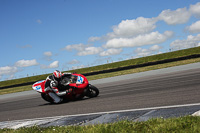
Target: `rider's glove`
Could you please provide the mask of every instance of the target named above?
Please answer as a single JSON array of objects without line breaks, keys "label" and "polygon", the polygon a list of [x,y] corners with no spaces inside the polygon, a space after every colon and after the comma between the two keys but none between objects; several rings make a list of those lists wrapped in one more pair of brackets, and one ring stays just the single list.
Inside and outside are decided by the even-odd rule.
[{"label": "rider's glove", "polygon": [[58,82],[56,81],[51,81],[51,85],[50,83],[51,87],[57,87],[58,86]]}]

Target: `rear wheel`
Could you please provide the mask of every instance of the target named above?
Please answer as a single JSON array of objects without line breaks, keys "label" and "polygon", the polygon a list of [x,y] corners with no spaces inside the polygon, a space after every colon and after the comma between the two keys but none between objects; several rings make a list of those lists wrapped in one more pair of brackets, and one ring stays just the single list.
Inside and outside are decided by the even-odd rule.
[{"label": "rear wheel", "polygon": [[86,96],[90,98],[97,97],[99,95],[99,91],[98,88],[97,88],[94,86],[89,84],[88,89]]}]

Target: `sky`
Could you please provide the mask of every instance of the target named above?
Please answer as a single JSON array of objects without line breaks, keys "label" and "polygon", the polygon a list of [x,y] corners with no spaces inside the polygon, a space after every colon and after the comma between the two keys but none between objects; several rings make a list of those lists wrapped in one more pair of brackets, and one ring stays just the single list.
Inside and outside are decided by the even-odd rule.
[{"label": "sky", "polygon": [[0,68],[0,81],[15,79],[31,76],[51,73],[55,70],[66,71],[74,69],[95,66],[108,63],[131,59],[183,49],[200,46],[200,0],[0,0],[0,45],[1,49]]}]

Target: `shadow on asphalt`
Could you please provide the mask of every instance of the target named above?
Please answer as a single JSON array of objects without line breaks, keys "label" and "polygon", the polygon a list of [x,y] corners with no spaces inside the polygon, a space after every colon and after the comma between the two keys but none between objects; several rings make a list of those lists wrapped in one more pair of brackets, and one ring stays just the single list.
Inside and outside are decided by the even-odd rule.
[{"label": "shadow on asphalt", "polygon": [[[39,106],[44,106],[53,105],[57,105],[66,104],[72,102],[84,101],[85,100],[93,99],[94,98],[89,98],[85,97],[87,98],[73,100],[65,100],[62,102],[57,104],[55,103],[50,103],[48,102],[44,104],[40,104]],[[97,98],[96,96],[95,98]],[[99,97],[99,96],[98,95],[98,97]],[[42,100],[42,99],[41,98],[41,100]]]}]

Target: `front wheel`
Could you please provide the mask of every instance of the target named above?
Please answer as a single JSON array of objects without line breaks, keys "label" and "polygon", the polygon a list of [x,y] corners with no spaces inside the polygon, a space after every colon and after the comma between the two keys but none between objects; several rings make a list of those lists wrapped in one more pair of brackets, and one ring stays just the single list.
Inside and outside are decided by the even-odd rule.
[{"label": "front wheel", "polygon": [[97,88],[94,86],[89,84],[86,96],[90,98],[97,97],[99,95],[99,91],[98,88]]}]

